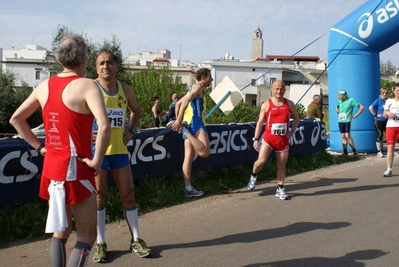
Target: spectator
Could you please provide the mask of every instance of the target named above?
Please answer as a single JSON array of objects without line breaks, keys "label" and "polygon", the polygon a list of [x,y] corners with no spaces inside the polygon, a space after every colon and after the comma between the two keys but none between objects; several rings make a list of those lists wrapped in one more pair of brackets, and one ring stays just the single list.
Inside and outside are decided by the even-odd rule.
[{"label": "spectator", "polygon": [[324,117],[324,115],[322,111],[321,110],[321,106],[322,99],[320,95],[316,94],[313,97],[313,101],[308,105],[307,110],[307,118],[314,118],[320,121],[322,121]]},{"label": "spectator", "polygon": [[177,102],[179,99],[178,94],[174,93],[171,98],[172,99],[172,103],[169,105],[168,112],[163,118],[163,126],[168,127],[170,127],[172,124],[176,119],[175,106]]},{"label": "spectator", "polygon": [[[343,150],[343,155],[348,155],[347,148],[348,142],[353,151],[354,156],[357,156],[357,152],[355,147],[355,143],[350,134],[351,124],[352,119],[356,119],[364,110],[364,106],[362,105],[354,99],[347,96],[347,92],[344,90],[340,90],[338,93],[338,98],[339,100],[336,106],[336,111],[338,115],[338,120],[339,128],[341,133]],[[353,111],[354,107],[358,107],[359,109],[357,113],[353,117]]]},{"label": "spectator", "polygon": [[158,96],[154,96],[152,99],[154,103],[153,107],[152,108],[152,116],[151,127],[156,128],[158,128],[160,125],[160,118],[166,114],[168,112],[166,111],[161,111],[159,107],[160,102],[160,98]]},{"label": "spectator", "polygon": [[386,127],[387,121],[388,119],[383,116],[384,110],[384,106],[387,99],[388,99],[389,89],[385,87],[384,87],[380,89],[380,96],[376,99],[374,101],[369,107],[370,114],[371,113],[374,117],[374,125],[377,133],[376,146],[378,152],[377,155],[379,157],[383,157],[383,136],[385,132],[386,134]]}]

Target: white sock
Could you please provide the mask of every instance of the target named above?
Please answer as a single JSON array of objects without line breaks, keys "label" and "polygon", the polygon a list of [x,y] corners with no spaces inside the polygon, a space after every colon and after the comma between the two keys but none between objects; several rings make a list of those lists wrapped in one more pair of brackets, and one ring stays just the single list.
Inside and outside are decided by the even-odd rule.
[{"label": "white sock", "polygon": [[97,242],[100,243],[106,243],[105,236],[105,227],[106,209],[104,208],[102,208],[97,210]]},{"label": "white sock", "polygon": [[185,190],[190,191],[192,190],[192,186],[190,184],[189,186],[185,186]]},{"label": "white sock", "polygon": [[140,238],[138,226],[138,214],[136,206],[135,206],[131,208],[124,208],[124,213],[125,219],[130,229],[130,233],[131,231],[133,241],[137,241],[138,238]]}]

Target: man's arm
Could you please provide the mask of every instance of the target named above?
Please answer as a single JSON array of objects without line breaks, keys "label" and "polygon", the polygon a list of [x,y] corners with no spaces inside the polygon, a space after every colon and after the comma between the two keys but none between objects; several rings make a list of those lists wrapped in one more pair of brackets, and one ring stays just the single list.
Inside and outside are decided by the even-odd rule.
[{"label": "man's arm", "polygon": [[88,159],[83,159],[84,162],[97,171],[99,171],[102,163],[105,152],[109,144],[111,129],[106,110],[103,96],[99,88],[93,80],[87,79],[88,80],[85,86],[85,99],[88,106],[90,110],[96,119],[97,120],[98,128],[97,136],[95,145],[96,147],[94,156],[92,160]]},{"label": "man's arm", "polygon": [[364,108],[364,106],[363,105],[359,103],[358,108],[359,108],[358,112],[354,115],[354,118],[356,118],[363,112]]},{"label": "man's arm", "polygon": [[[269,107],[269,103],[270,102],[266,101],[262,103],[261,108],[259,114],[258,121],[257,121],[255,130],[254,135],[253,137],[257,139],[258,142],[261,142],[260,137],[265,120],[265,114],[267,111]],[[258,151],[258,145],[256,144],[255,146],[255,144],[253,145],[255,150]]]},{"label": "man's arm", "polygon": [[[38,87],[34,89],[27,99],[19,106],[10,119],[10,123],[17,131],[26,142],[34,148],[37,149],[41,145],[41,141],[34,135],[28,123],[27,124],[27,119],[41,106],[40,97],[44,102],[43,97],[48,95],[42,90],[46,89],[47,80],[41,83]],[[45,150],[41,150],[43,151],[42,155],[44,156]]]},{"label": "man's arm", "polygon": [[131,87],[128,85],[124,83],[123,85],[125,89],[125,93],[127,98],[127,104],[130,111],[129,130],[127,133],[125,131],[124,138],[124,144],[127,145],[127,144],[134,134],[132,130],[133,128],[137,128],[138,127],[141,114],[141,112],[140,108],[137,103],[134,93]]},{"label": "man's arm", "polygon": [[293,119],[293,121],[291,129],[287,134],[287,138],[289,139],[295,132],[299,124],[299,116],[296,109],[295,104],[290,100],[288,100],[288,104],[290,107]]}]

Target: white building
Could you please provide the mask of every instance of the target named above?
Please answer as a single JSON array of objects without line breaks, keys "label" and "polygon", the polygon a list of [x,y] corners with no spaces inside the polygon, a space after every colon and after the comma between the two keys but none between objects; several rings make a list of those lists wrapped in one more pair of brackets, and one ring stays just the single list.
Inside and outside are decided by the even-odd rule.
[{"label": "white building", "polygon": [[[325,72],[319,77],[322,72],[325,65],[321,64],[318,57],[297,56],[293,57],[274,55],[268,55],[264,58],[257,59],[253,61],[223,60],[206,61],[203,65],[208,66],[212,69],[212,75],[214,80],[212,86],[214,89],[221,81],[227,75],[236,86],[244,95],[244,100],[249,106],[253,106],[259,104],[260,88],[269,88],[275,80],[283,80],[287,86],[287,91],[295,98],[299,100],[301,92],[305,93],[310,86],[317,80],[317,94],[327,94],[327,73]],[[315,88],[311,88],[306,95],[300,102],[306,107],[311,102],[307,103],[310,94],[312,99]],[[286,94],[289,99],[291,95]],[[324,90],[319,89],[324,88]]]},{"label": "white building", "polygon": [[[161,58],[171,60],[171,53],[169,50],[165,49],[158,49],[158,51],[156,52],[144,51],[140,53],[134,54],[130,54],[124,62],[124,64],[131,65],[136,65],[147,66],[151,65],[153,60],[159,58]],[[170,62],[174,63],[172,64],[177,64],[174,66],[178,66],[178,61],[174,60]]]},{"label": "white building", "polygon": [[47,78],[53,74],[47,68],[44,64],[44,61],[48,52],[49,52],[46,48],[36,45],[29,44],[20,49],[4,49],[0,48],[1,68],[2,72],[10,71],[16,75],[16,86],[21,86],[24,81],[28,86],[33,88],[39,84],[43,80]]},{"label": "white building", "polygon": [[[297,100],[306,107],[312,100],[314,94],[324,95],[325,103],[327,103],[328,87],[327,78],[326,63],[316,56],[300,56],[268,55],[254,58],[250,60],[236,60],[227,52],[223,59],[202,61],[201,67],[206,67],[211,69],[213,78],[212,88],[214,88],[227,76],[244,95],[244,100],[250,107],[261,103],[270,96],[270,86],[276,80],[283,80],[287,86],[286,98]],[[257,28],[254,33],[252,48],[253,57],[263,52],[263,42],[261,29]],[[269,90],[263,93],[262,90]]]}]

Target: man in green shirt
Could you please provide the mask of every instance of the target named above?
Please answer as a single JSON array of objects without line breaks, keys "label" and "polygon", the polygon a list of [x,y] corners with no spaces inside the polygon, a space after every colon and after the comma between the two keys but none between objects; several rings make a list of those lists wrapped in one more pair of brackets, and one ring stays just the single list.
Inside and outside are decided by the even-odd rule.
[{"label": "man in green shirt", "polygon": [[313,100],[308,106],[306,111],[307,113],[307,118],[314,118],[320,121],[322,121],[324,117],[324,115],[321,111],[320,105],[322,101],[322,99],[320,95],[317,94],[313,96]]},{"label": "man in green shirt", "polygon": [[[364,111],[364,106],[362,105],[354,99],[347,96],[347,92],[344,90],[340,90],[338,93],[338,98],[339,100],[336,107],[336,111],[338,115],[338,121],[339,127],[341,134],[342,139],[343,151],[344,155],[348,155],[347,148],[347,144],[349,143],[355,156],[357,155],[357,153],[354,142],[350,134],[351,120],[356,118]],[[352,113],[355,106],[359,108],[358,112],[354,116]]]}]

